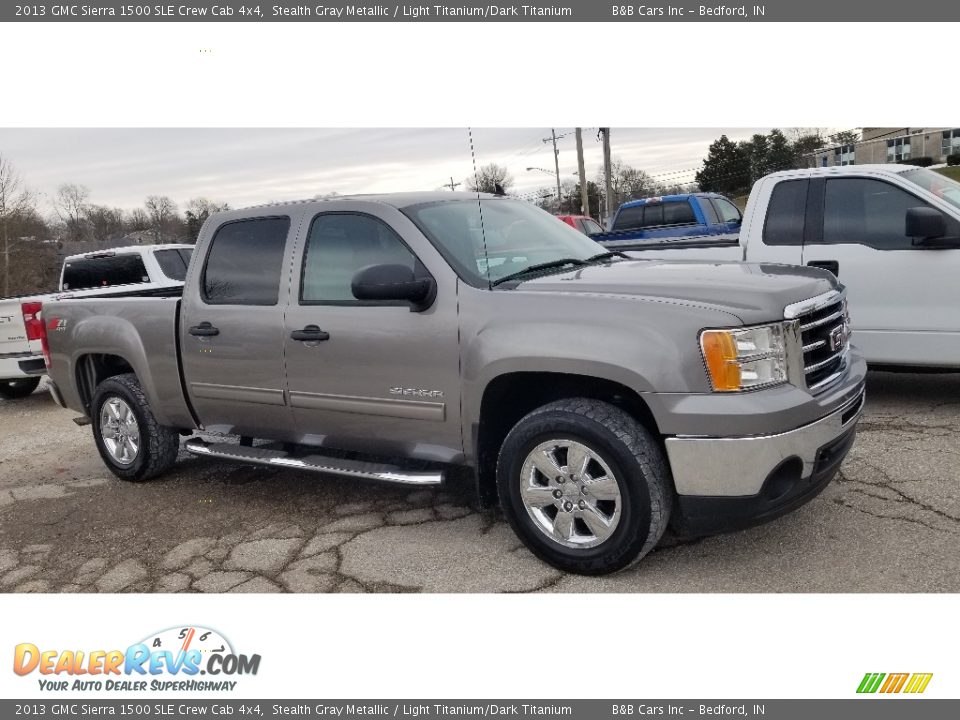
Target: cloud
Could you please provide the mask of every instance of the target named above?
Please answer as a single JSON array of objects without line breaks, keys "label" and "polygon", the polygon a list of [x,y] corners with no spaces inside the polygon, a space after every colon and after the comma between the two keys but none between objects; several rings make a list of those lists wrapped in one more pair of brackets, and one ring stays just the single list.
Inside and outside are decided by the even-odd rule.
[{"label": "cloud", "polygon": [[[448,181],[461,182],[472,173],[474,155],[478,166],[493,162],[506,165],[516,180],[515,190],[522,192],[554,184],[554,164],[549,128],[474,128],[472,153],[467,128],[301,129],[241,129],[132,128],[128,129],[0,129],[0,152],[17,168],[27,185],[52,199],[58,185],[65,182],[84,184],[91,190],[90,202],[128,209],[141,206],[146,195],[168,195],[182,206],[191,198],[201,196],[239,206],[294,199],[336,192],[340,194],[438,189]],[[723,132],[737,140],[769,129],[612,129],[613,156],[671,182],[688,182],[710,143]],[[577,168],[573,128],[557,129],[561,179],[572,178]],[[587,177],[595,178],[603,162],[595,128],[583,129]],[[540,167],[550,172],[526,171],[527,167]]]}]

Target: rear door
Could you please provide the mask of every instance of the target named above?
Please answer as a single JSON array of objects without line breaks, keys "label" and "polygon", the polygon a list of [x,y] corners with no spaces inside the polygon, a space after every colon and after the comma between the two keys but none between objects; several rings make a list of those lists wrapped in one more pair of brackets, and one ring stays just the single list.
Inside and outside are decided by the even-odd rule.
[{"label": "rear door", "polygon": [[[288,389],[296,427],[302,442],[345,449],[449,461],[461,454],[459,343],[455,276],[414,225],[395,209],[366,205],[359,209],[321,212],[303,223],[305,241],[294,263],[295,273],[285,332]],[[358,301],[352,296],[351,281],[359,269],[376,264],[400,264],[410,267],[419,276],[430,274],[438,283],[437,298],[429,309],[414,313],[407,302]]]},{"label": "rear door", "polygon": [[187,393],[200,422],[210,431],[286,440],[293,436],[293,421],[285,394],[284,354],[284,314],[289,294],[290,263],[299,213],[226,220],[215,228],[202,260],[199,256],[188,274],[180,322],[180,342],[184,377]]},{"label": "rear door", "polygon": [[[806,264],[832,268],[847,288],[855,344],[864,350],[869,361],[876,363],[930,365],[943,364],[960,365],[960,317],[956,310],[960,305],[960,249],[937,249],[915,245],[905,233],[906,213],[910,207],[933,207],[917,195],[898,185],[877,177],[844,177],[815,181],[815,186],[822,194],[822,220],[804,248],[803,259]],[[960,236],[960,223],[947,216],[948,236]]]}]

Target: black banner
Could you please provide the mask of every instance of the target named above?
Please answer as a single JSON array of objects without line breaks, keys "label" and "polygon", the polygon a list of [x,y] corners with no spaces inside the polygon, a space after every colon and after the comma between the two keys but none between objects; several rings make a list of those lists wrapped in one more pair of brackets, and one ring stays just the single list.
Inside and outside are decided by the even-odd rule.
[{"label": "black banner", "polygon": [[554,3],[495,4],[465,0],[437,4],[427,3],[262,2],[226,0],[222,2],[150,3],[109,0],[76,4],[40,0],[30,3],[3,4],[0,8],[0,21],[59,22],[385,22],[675,22],[890,22],[939,22],[960,20],[960,3],[937,0],[916,0],[906,3],[895,0],[816,0],[736,3],[694,2],[611,3],[592,0],[570,0]]},{"label": "black banner", "polygon": [[7,718],[24,717],[60,718],[115,717],[121,716],[149,720],[174,717],[259,718],[301,717],[342,718],[403,718],[534,718],[555,717],[570,720],[618,720],[650,718],[762,718],[766,720],[808,720],[812,718],[842,718],[846,720],[937,720],[959,716],[960,700],[876,697],[842,700],[492,700],[270,700],[112,699],[99,700],[67,696],[62,700],[24,701],[0,700],[0,716]]}]

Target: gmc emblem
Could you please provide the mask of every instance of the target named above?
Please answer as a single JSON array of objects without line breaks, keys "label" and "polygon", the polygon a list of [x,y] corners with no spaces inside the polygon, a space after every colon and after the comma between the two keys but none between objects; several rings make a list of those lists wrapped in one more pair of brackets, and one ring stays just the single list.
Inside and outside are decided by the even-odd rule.
[{"label": "gmc emblem", "polygon": [[837,352],[843,347],[845,339],[845,333],[844,326],[841,324],[830,331],[829,340],[830,348],[832,352]]}]

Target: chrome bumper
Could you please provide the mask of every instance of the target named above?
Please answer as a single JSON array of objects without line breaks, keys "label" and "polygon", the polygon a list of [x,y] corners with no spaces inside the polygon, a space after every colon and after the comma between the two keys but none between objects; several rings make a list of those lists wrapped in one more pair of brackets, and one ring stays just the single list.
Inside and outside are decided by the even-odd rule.
[{"label": "chrome bumper", "polygon": [[801,479],[813,475],[820,449],[851,430],[862,413],[866,393],[862,390],[856,397],[837,410],[819,420],[791,431],[778,434],[728,438],[708,437],[671,437],[666,440],[666,448],[677,492],[681,495],[721,497],[726,496],[749,496],[758,494],[769,476],[786,460],[797,457],[802,463]]}]

